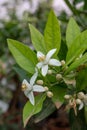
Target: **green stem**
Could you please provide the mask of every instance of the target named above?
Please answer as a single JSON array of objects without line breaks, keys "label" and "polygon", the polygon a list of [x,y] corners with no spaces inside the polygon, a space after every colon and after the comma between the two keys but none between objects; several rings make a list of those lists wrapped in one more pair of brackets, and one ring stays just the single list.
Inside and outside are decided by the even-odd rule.
[{"label": "green stem", "polygon": [[73,13],[73,14],[77,15],[78,12],[77,11],[71,4],[69,1],[70,0],[64,0],[64,1],[69,8]]},{"label": "green stem", "polygon": [[77,21],[79,24],[80,25],[83,27],[84,30],[85,26],[83,23],[84,22],[81,16],[80,17],[81,12],[74,7],[69,1],[70,0],[64,0],[64,1],[70,10],[72,11],[73,15],[76,15],[74,16],[78,17],[78,21]]}]

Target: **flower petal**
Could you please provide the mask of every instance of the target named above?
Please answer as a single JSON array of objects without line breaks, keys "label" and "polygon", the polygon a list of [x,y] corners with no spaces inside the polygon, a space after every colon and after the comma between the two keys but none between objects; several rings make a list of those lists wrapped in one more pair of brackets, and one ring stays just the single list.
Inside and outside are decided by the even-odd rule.
[{"label": "flower petal", "polygon": [[84,106],[83,101],[79,106],[79,110],[81,110]]},{"label": "flower petal", "polygon": [[30,85],[33,86],[33,84],[34,84],[36,79],[38,75],[38,71],[37,70],[31,78],[30,81]]},{"label": "flower petal", "polygon": [[32,91],[31,91],[27,97],[28,97],[32,105],[34,105],[35,104],[34,95]]},{"label": "flower petal", "polygon": [[24,79],[22,83],[22,86],[24,83],[27,87],[28,90],[30,87],[30,85],[26,79]]},{"label": "flower petal", "polygon": [[36,65],[37,67],[39,69],[43,66],[43,62],[40,62]]},{"label": "flower petal", "polygon": [[42,65],[42,69],[41,72],[42,70],[42,75],[45,76],[46,76],[48,69],[48,65],[44,65],[43,67]]},{"label": "flower petal", "polygon": [[56,51],[56,49],[53,49],[49,51],[46,56],[46,61],[48,61]]},{"label": "flower petal", "polygon": [[34,85],[33,87],[33,91],[38,92],[44,92],[45,90],[43,86],[39,85]]},{"label": "flower petal", "polygon": [[54,59],[50,59],[49,61],[49,65],[57,66],[61,66],[61,62],[58,60]]},{"label": "flower petal", "polygon": [[37,53],[37,57],[39,60],[40,57],[44,57],[45,56],[42,52],[38,51]]},{"label": "flower petal", "polygon": [[23,84],[25,84],[27,86],[29,84],[27,80],[25,78],[22,83]]}]

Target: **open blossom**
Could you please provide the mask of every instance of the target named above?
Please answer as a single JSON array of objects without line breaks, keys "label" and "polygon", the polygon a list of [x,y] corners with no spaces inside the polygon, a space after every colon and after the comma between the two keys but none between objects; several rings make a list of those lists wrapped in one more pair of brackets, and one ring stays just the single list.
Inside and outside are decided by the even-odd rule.
[{"label": "open blossom", "polygon": [[37,53],[37,57],[40,62],[36,65],[40,70],[41,68],[41,72],[43,76],[47,76],[46,75],[48,71],[48,67],[49,65],[56,66],[61,66],[61,62],[59,60],[55,59],[53,59],[51,58],[56,51],[56,49],[54,49],[50,50],[47,54],[48,55],[44,55],[42,52],[38,51]]},{"label": "open blossom", "polygon": [[43,86],[34,84],[37,77],[37,72],[31,77],[30,82],[29,84],[28,81],[25,79],[23,80],[22,85],[22,90],[23,90],[26,97],[29,98],[30,101],[33,106],[35,103],[34,96],[33,92],[44,92],[45,90]]}]

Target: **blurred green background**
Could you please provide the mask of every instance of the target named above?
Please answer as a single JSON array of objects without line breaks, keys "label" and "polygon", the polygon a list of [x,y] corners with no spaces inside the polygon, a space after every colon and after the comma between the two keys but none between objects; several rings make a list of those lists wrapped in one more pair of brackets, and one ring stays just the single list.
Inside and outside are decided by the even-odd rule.
[{"label": "blurred green background", "polygon": [[[1,11],[0,20],[0,130],[20,130],[18,129],[24,130],[22,122],[22,113],[23,107],[27,99],[25,97],[21,91],[21,83],[24,78],[27,77],[28,74],[19,67],[16,63],[8,49],[7,44],[7,38],[11,38],[22,42],[28,45],[33,49],[31,43],[30,34],[28,26],[28,22],[32,24],[43,33],[49,12],[52,8],[54,10],[60,22],[62,38],[65,43],[65,36],[66,32],[65,32],[67,25],[68,21],[70,17],[74,17],[80,27],[81,30],[85,30],[87,27],[87,0],[61,0],[61,3],[60,0],[11,0],[13,1],[5,0],[0,0],[0,13]],[[31,130],[30,126],[27,126],[26,130],[30,128]]]}]

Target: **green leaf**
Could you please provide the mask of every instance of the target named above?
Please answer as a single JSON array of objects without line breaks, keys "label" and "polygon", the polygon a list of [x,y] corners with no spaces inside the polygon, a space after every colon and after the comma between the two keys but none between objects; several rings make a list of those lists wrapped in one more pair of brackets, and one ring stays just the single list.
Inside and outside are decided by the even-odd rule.
[{"label": "green leaf", "polygon": [[34,106],[28,101],[25,105],[23,111],[23,119],[24,127],[25,127],[29,120],[33,115],[37,113],[42,109],[43,101],[45,100],[46,96],[41,94],[35,97],[35,105]]},{"label": "green leaf", "polygon": [[85,106],[84,109],[84,111],[86,123],[87,125],[87,106]]},{"label": "green leaf", "polygon": [[53,11],[51,11],[49,15],[48,19],[44,33],[44,35],[46,46],[47,51],[48,51],[54,48],[58,48],[57,49],[56,55],[57,54],[60,48],[61,37],[60,28],[58,20]]},{"label": "green leaf", "polygon": [[33,25],[29,24],[29,25],[31,36],[32,43],[34,47],[37,51],[42,51],[40,52],[46,53],[46,50],[44,41],[44,37],[43,36]]},{"label": "green leaf", "polygon": [[84,0],[84,10],[87,10],[87,0]]},{"label": "green leaf", "polygon": [[73,109],[70,109],[69,116],[70,126],[70,130],[87,130],[87,126],[84,113],[84,109],[78,111],[77,116],[75,114]]},{"label": "green leaf", "polygon": [[65,60],[66,59],[66,55],[68,50],[66,43],[62,40],[61,42],[61,46],[58,54],[58,58],[61,60]]},{"label": "green leaf", "polygon": [[67,88],[65,84],[63,83],[64,84],[60,84],[57,86],[53,86],[51,89],[52,93],[53,91],[53,95],[52,99],[54,103],[60,101],[58,102],[63,102],[64,100],[64,95],[66,94]]},{"label": "green leaf", "polygon": [[68,51],[66,58],[67,66],[69,64],[78,57],[79,57],[79,55],[83,53],[87,48],[87,30],[83,32],[73,41],[73,42],[71,46]]},{"label": "green leaf", "polygon": [[79,27],[73,18],[70,18],[67,28],[66,33],[66,42],[69,49],[71,45],[72,45],[73,41],[80,33],[80,28]]},{"label": "green leaf", "polygon": [[87,68],[84,69],[79,72],[78,73],[76,79],[76,86],[77,90],[80,90],[78,91],[85,89],[87,86]]},{"label": "green leaf", "polygon": [[18,41],[10,39],[8,39],[7,42],[8,42],[8,46],[16,61],[19,65],[21,67],[28,72],[33,74],[35,70],[35,66],[37,62],[37,59],[35,53],[27,46]]},{"label": "green leaf", "polygon": [[35,115],[34,119],[35,123],[37,123],[46,118],[47,117],[56,110],[56,108],[51,99],[50,98],[46,98],[46,99],[43,104],[43,108],[42,109],[40,113],[39,111],[39,113]]},{"label": "green leaf", "polygon": [[21,81],[22,83],[23,79],[29,80],[29,73],[28,73],[24,70],[17,65],[19,64],[15,64],[13,67],[13,69],[19,76],[20,81]]},{"label": "green leaf", "polygon": [[70,72],[71,71],[75,69],[79,66],[86,62],[87,62],[87,53],[85,53],[82,57],[74,61],[68,68],[65,73],[65,74]]}]

